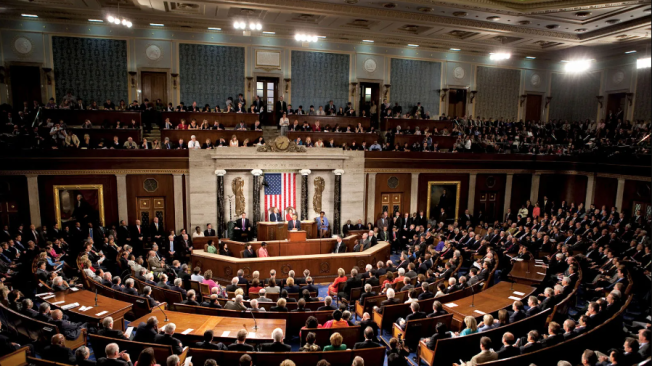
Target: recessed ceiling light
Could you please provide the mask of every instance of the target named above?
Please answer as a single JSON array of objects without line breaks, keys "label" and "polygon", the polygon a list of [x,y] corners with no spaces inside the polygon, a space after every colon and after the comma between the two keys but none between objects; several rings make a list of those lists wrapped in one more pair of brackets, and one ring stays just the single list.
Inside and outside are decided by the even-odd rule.
[{"label": "recessed ceiling light", "polygon": [[526,59],[536,59],[536,57],[532,56],[526,56]]},{"label": "recessed ceiling light", "polygon": [[372,40],[362,40],[362,42],[370,43],[374,43],[374,41]]},{"label": "recessed ceiling light", "polygon": [[317,38],[324,39],[328,38],[325,36],[317,36]]},{"label": "recessed ceiling light", "polygon": [[459,51],[462,49],[456,48],[450,48],[450,51]]},{"label": "recessed ceiling light", "polygon": [[219,31],[223,30],[221,28],[213,27],[208,27],[208,30]]},{"label": "recessed ceiling light", "polygon": [[163,27],[164,25],[165,24],[157,23],[150,23],[150,26]]},{"label": "recessed ceiling light", "polygon": [[266,31],[261,32],[264,34],[270,35],[274,35],[275,33],[276,32]]},{"label": "recessed ceiling light", "polygon": [[22,17],[37,18],[38,18],[38,15],[30,14],[21,14]]},{"label": "recessed ceiling light", "polygon": [[103,23],[103,20],[99,19],[88,19],[89,22]]},{"label": "recessed ceiling light", "polygon": [[419,47],[419,45],[417,44],[409,44],[406,46],[411,47]]},{"label": "recessed ceiling light", "polygon": [[625,52],[625,54],[630,54],[638,52],[636,50],[633,50]]}]

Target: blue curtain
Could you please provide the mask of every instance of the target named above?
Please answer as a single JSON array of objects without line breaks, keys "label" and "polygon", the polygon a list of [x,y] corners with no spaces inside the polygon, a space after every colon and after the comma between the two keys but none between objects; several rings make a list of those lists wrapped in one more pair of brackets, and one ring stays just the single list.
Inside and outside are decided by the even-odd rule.
[{"label": "blue curtain", "polygon": [[336,107],[345,107],[348,102],[349,84],[349,72],[350,56],[346,54],[339,54],[316,52],[292,51],[291,56],[291,68],[292,80],[291,84],[292,108],[297,109],[301,104],[303,111],[308,111],[311,104],[317,111],[319,106],[325,106],[332,99]]},{"label": "blue curtain", "polygon": [[74,96],[81,97],[87,106],[92,101],[97,101],[98,105],[102,105],[108,97],[117,105],[120,99],[128,99],[127,46],[127,42],[122,40],[68,37],[53,36],[52,41],[52,48],[54,65],[55,91],[58,102],[70,90]]},{"label": "blue curtain", "polygon": [[430,113],[431,119],[439,115],[439,97],[440,93],[438,91],[441,87],[441,70],[442,64],[438,62],[421,61],[405,59],[393,58],[391,62],[391,79],[390,100],[392,107],[397,101],[402,108],[404,114],[411,111],[419,101],[423,107],[425,111]]},{"label": "blue curtain", "polygon": [[245,48],[241,47],[234,47],[193,44],[179,44],[179,65],[180,69],[179,82],[181,100],[186,106],[190,106],[194,101],[200,106],[208,104],[212,107],[218,105],[223,109],[226,105],[226,101],[229,96],[236,100],[239,93],[244,93]]},{"label": "blue curtain", "polygon": [[520,70],[486,67],[477,67],[477,92],[475,114],[482,117],[498,119],[502,117],[506,119],[514,119],[518,118],[519,89],[520,79]]},{"label": "blue curtain", "polygon": [[599,94],[600,90],[600,82],[601,74],[599,73],[562,74],[558,73],[552,73],[551,86],[550,120],[557,119],[572,121],[576,121],[588,119],[595,120],[597,116],[597,112],[598,102],[596,98]]}]

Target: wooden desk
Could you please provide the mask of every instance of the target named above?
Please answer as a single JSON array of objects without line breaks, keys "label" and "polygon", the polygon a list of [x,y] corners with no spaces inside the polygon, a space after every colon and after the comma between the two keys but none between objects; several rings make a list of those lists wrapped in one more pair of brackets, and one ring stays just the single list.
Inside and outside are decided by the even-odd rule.
[{"label": "wooden desk", "polygon": [[[335,246],[336,239],[332,238],[324,238],[322,239],[308,239],[300,241],[279,240],[271,241],[264,241],[267,245],[267,250],[270,257],[303,255],[326,254],[331,253]],[[247,243],[223,239],[222,242],[227,244],[229,248],[235,257],[240,258],[240,252],[244,250],[246,244],[251,244],[252,248],[256,253],[261,246],[262,241],[251,241]],[[348,236],[342,240],[347,246],[349,253],[353,250],[357,236]],[[202,247],[198,249],[203,249],[203,245]]]},{"label": "wooden desk", "polygon": [[[426,136],[424,135],[394,135],[394,144],[398,144],[401,148],[406,142],[410,147],[417,142],[422,143]],[[432,135],[433,144],[437,142],[439,149],[453,149],[457,136],[438,136]]]},{"label": "wooden desk", "polygon": [[232,136],[235,134],[241,147],[245,139],[249,140],[249,146],[253,146],[257,139],[263,136],[263,131],[246,131],[224,130],[170,130],[162,129],[161,132],[161,146],[167,136],[172,144],[178,144],[179,139],[183,139],[186,145],[190,140],[192,135],[195,135],[197,140],[201,144],[205,143],[205,141],[208,137],[215,145],[222,138],[228,143]]},{"label": "wooden desk", "polygon": [[382,144],[383,140],[377,133],[354,133],[310,132],[288,132],[288,138],[293,141],[297,139],[297,137],[301,137],[302,141],[305,143],[307,137],[310,137],[313,143],[317,143],[318,139],[322,139],[325,147],[332,138],[336,147],[340,147],[345,143],[350,147],[354,141],[359,148],[365,141],[368,149],[376,141],[380,144]]},{"label": "wooden desk", "polygon": [[[73,128],[67,129],[77,136],[81,142],[83,142],[85,133],[89,135],[92,144],[97,145],[101,139],[104,139],[104,146],[109,146],[113,141],[113,137],[117,136],[121,145],[128,140],[128,137],[132,137],[133,141],[139,144],[142,138],[142,130],[138,129],[103,129],[95,128],[91,129]],[[49,137],[51,129],[46,127],[39,127],[39,135]]]},{"label": "wooden desk", "polygon": [[401,126],[402,130],[409,128],[413,133],[416,126],[423,132],[427,127],[432,132],[435,128],[440,131],[446,128],[450,131],[453,128],[454,124],[451,120],[440,120],[408,119],[384,118],[382,124],[382,130],[386,131],[391,130],[395,130],[397,126]]},{"label": "wooden desk", "polygon": [[175,126],[180,123],[183,118],[188,126],[194,118],[199,126],[204,120],[207,120],[211,126],[217,121],[226,127],[234,127],[242,121],[249,127],[252,127],[259,118],[259,114],[243,113],[221,113],[199,112],[161,112],[162,122],[169,118],[171,123]]},{"label": "wooden desk", "polygon": [[[288,116],[289,121],[292,126],[295,120],[299,121],[299,125],[302,126],[304,121],[308,122],[312,127],[318,120],[322,129],[327,125],[330,125],[333,129],[337,124],[342,129],[346,130],[346,126],[351,126],[353,131],[360,122],[365,129],[365,130],[369,130],[371,126],[371,119],[367,117],[357,117],[335,116],[326,116],[304,115],[292,115]],[[278,124],[279,120],[274,122]],[[318,109],[317,105],[316,109]]]},{"label": "wooden desk", "polygon": [[305,241],[307,240],[306,235],[306,231],[304,230],[298,230],[296,231],[288,231],[287,236],[288,234],[288,239],[286,239],[290,242],[300,242]]},{"label": "wooden desk", "polygon": [[[287,239],[287,221],[276,222],[262,221],[257,223],[257,241],[279,240],[283,240]],[[301,223],[301,228],[306,231],[307,239],[317,238],[317,226],[315,220],[303,220]]]},{"label": "wooden desk", "polygon": [[101,126],[106,119],[112,127],[115,125],[116,121],[120,121],[122,126],[130,124],[132,119],[136,121],[137,126],[141,125],[141,112],[129,112],[101,110],[94,111],[80,110],[46,109],[42,109],[40,118],[44,119],[51,118],[54,124],[62,120],[69,126],[73,126],[82,125],[87,118],[95,126]]},{"label": "wooden desk", "polygon": [[[458,306],[450,307],[448,303],[443,304],[445,310],[453,314],[452,328],[459,330],[463,329],[463,321],[466,316],[472,316],[476,318],[483,317],[483,313],[490,314],[507,307],[516,300],[507,298],[511,296],[517,297],[527,304],[527,297],[531,295],[535,290],[535,288],[521,284],[513,284],[513,290],[510,282],[501,282],[486,290],[477,293],[473,296],[469,296],[453,301]],[[524,295],[520,295],[514,294],[514,291],[524,293]]]},{"label": "wooden desk", "polygon": [[306,269],[310,270],[311,276],[319,282],[332,281],[336,276],[339,268],[349,270],[355,266],[362,268],[367,264],[371,264],[387,260],[390,253],[390,243],[380,241],[377,245],[362,252],[333,254],[301,255],[271,257],[265,258],[236,258],[206,253],[202,250],[194,250],[191,256],[191,267],[200,266],[203,270],[212,269],[214,280],[229,283],[239,268],[245,271],[245,277],[250,279],[253,272],[257,270],[262,274],[266,274],[273,269],[277,271],[279,278],[284,278],[291,269],[300,274]]},{"label": "wooden desk", "polygon": [[[133,321],[134,326],[144,321],[145,323],[150,316],[156,316],[159,321],[159,329],[169,323],[174,323],[176,327],[175,337],[180,339],[185,346],[202,340],[205,331],[211,329],[213,330],[216,342],[235,343],[238,330],[245,329],[250,333],[247,337],[248,342],[255,343],[272,342],[271,332],[276,328],[281,328],[286,335],[286,319],[256,319],[258,329],[253,336],[254,318],[242,318],[226,317],[194,314],[172,311],[164,311],[169,321],[165,322],[166,316],[158,309],[149,314]],[[181,334],[188,329],[194,329],[186,335]],[[227,335],[223,335],[225,331],[231,332]]]},{"label": "wooden desk", "polygon": [[[74,313],[76,317],[84,319],[83,321],[98,325],[104,317],[111,316],[114,320],[114,329],[124,330],[124,315],[132,310],[133,304],[117,300],[98,294],[97,307],[94,307],[95,303],[95,293],[85,290],[81,290],[75,291],[68,290],[54,293],[55,297],[44,300],[54,307],[59,308],[64,305],[77,302],[80,306],[66,311]],[[92,308],[84,312],[78,310],[83,306],[92,306]],[[97,314],[106,311],[106,313],[98,316]],[[54,305],[61,301],[65,301],[57,305]]]},{"label": "wooden desk", "polygon": [[[508,277],[517,283],[528,285],[538,285],[542,283],[545,277],[545,274],[547,269],[543,267],[537,267],[534,259],[529,261],[522,261],[513,263],[513,267]],[[543,275],[538,273],[544,273]]]}]

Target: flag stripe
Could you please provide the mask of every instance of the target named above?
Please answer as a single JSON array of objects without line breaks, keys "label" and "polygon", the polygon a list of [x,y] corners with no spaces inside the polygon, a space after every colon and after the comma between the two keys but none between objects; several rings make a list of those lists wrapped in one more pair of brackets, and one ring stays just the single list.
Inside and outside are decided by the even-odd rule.
[{"label": "flag stripe", "polygon": [[288,206],[295,207],[296,199],[296,173],[269,173],[265,175],[268,185],[265,189],[265,210],[266,216],[265,220],[269,219],[269,209],[272,207],[277,207],[284,218],[284,211]]}]

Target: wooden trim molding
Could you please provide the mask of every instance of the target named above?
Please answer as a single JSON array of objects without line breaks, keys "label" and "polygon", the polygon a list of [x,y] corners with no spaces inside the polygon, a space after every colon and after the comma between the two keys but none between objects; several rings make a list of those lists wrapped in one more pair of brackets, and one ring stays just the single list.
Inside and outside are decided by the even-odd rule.
[{"label": "wooden trim molding", "polygon": [[108,169],[106,170],[14,170],[0,171],[0,176],[27,175],[105,175],[128,174],[189,174],[189,169]]}]

